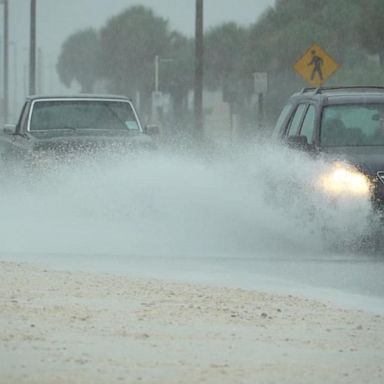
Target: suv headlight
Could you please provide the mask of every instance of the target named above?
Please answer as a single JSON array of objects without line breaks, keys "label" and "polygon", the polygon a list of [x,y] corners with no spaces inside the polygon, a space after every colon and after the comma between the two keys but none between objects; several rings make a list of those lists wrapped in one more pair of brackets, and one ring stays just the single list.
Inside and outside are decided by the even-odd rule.
[{"label": "suv headlight", "polygon": [[352,166],[342,163],[335,163],[330,170],[321,176],[319,180],[319,185],[322,190],[328,194],[333,195],[348,195],[365,197],[363,196],[369,196],[371,189],[371,184],[368,177]]}]

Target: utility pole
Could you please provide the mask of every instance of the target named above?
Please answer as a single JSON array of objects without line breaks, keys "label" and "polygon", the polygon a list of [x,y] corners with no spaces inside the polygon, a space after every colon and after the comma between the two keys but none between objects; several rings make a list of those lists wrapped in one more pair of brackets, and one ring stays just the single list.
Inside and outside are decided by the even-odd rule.
[{"label": "utility pole", "polygon": [[204,131],[203,104],[203,85],[204,63],[204,40],[203,31],[204,27],[203,18],[203,0],[196,0],[196,14],[195,43],[195,69],[194,92],[194,108],[195,130],[195,135],[198,140],[202,140]]},{"label": "utility pole", "polygon": [[36,0],[31,0],[30,21],[30,51],[29,74],[29,93],[32,95],[36,93]]},{"label": "utility pole", "polygon": [[37,84],[37,88],[36,86],[37,93],[41,94],[42,93],[44,92],[44,75],[43,77],[44,72],[43,67],[44,69],[43,53],[41,48],[39,48],[37,52],[37,80],[36,78]]},{"label": "utility pole", "polygon": [[[0,63],[0,125],[2,122],[1,120],[3,116],[2,113],[2,104],[3,86],[3,60],[1,57]],[[0,35],[0,53],[3,54],[3,35]],[[2,4],[1,1],[2,0],[0,0],[0,4]],[[1,32],[3,32],[2,30]],[[2,57],[4,56],[0,56]]]},{"label": "utility pole", "polygon": [[159,90],[159,57],[157,54],[155,57],[155,92],[158,92]]},{"label": "utility pole", "polygon": [[[12,109],[11,109],[8,104],[8,116],[16,117],[17,113],[16,108],[17,110],[18,92],[17,93],[18,85],[18,60],[17,43],[14,41],[9,41],[9,46],[11,47],[12,45],[13,49],[13,70],[14,74],[13,95],[13,100],[12,105],[13,103]],[[11,110],[12,110],[12,114],[11,115]]]},{"label": "utility pole", "polygon": [[8,122],[9,102],[9,21],[8,0],[2,0],[3,7],[4,21],[4,28],[3,35],[4,33],[3,48],[4,55],[3,70],[3,81],[4,91],[3,89],[4,97],[3,111],[4,113],[4,122],[6,123]]}]

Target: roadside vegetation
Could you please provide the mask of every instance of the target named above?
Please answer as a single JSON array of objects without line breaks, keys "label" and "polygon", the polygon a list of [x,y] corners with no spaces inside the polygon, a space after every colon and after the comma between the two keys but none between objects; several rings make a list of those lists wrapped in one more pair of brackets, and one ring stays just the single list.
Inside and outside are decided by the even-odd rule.
[{"label": "roadside vegetation", "polygon": [[[273,121],[290,93],[307,85],[293,70],[293,66],[314,41],[323,47],[340,65],[338,72],[328,81],[326,85],[380,85],[384,82],[384,2],[380,0],[277,0],[275,6],[268,9],[252,25],[244,26],[233,23],[226,23],[207,30],[205,38],[205,85],[210,91],[223,90],[224,101],[231,103],[235,110],[250,120],[254,118],[255,105],[252,104],[254,72],[268,72],[269,85],[266,106],[267,119]],[[188,91],[193,89],[194,65],[194,39],[171,29],[167,20],[155,14],[150,8],[134,6],[110,19],[101,30],[88,29],[76,32],[65,41],[56,67],[61,80],[68,88],[74,80],[80,85],[83,92],[101,88],[108,92],[128,95],[134,98],[140,94],[142,108],[149,110],[151,94],[155,87],[155,56],[160,56],[160,91],[170,93],[176,116],[187,116]]]}]

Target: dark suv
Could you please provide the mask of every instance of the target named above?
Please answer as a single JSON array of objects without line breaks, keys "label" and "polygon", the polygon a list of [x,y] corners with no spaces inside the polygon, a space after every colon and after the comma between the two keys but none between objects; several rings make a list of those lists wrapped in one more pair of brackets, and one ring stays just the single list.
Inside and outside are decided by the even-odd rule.
[{"label": "dark suv", "polygon": [[324,176],[323,183],[324,188],[330,193],[369,194],[375,205],[384,207],[384,87],[365,87],[306,88],[292,95],[281,113],[273,133],[273,137],[292,147],[318,155],[322,154],[334,161],[334,169]]}]

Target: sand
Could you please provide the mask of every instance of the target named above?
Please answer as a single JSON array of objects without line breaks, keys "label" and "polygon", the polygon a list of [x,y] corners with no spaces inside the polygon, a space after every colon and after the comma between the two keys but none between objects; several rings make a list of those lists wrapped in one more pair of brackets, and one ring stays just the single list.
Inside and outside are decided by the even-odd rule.
[{"label": "sand", "polygon": [[350,383],[384,383],[384,317],[359,311],[338,308],[329,303],[300,298],[230,288],[195,285],[153,280],[136,280],[116,275],[47,270],[40,266],[0,261],[0,383],[167,383]]}]

